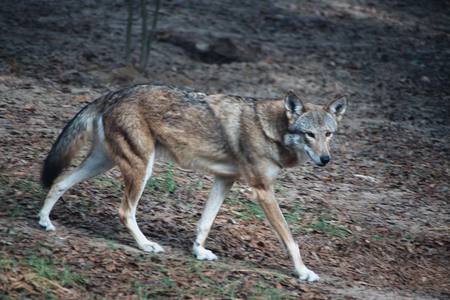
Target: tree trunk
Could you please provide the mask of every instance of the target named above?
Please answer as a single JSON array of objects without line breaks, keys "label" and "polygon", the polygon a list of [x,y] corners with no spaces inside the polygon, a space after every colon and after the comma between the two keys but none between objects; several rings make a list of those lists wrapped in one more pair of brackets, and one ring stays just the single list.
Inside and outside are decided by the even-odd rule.
[{"label": "tree trunk", "polygon": [[155,36],[158,19],[159,12],[160,8],[160,0],[156,0],[154,13],[153,16],[153,20],[151,30],[149,34],[148,35],[146,43],[146,51],[143,63],[143,69],[147,68],[148,63],[149,55],[151,48],[151,46]]},{"label": "tree trunk", "polygon": [[127,0],[128,10],[128,15],[126,31],[126,56],[125,56],[127,63],[130,63],[132,50],[131,47],[131,39],[133,20],[133,0]]},{"label": "tree trunk", "polygon": [[146,46],[147,48],[147,42],[146,44],[148,34],[147,23],[147,13],[146,0],[142,0],[140,1],[141,5],[141,17],[142,21],[141,32],[141,43],[140,64],[140,70],[144,70],[145,66],[144,65],[145,58],[147,51]]}]

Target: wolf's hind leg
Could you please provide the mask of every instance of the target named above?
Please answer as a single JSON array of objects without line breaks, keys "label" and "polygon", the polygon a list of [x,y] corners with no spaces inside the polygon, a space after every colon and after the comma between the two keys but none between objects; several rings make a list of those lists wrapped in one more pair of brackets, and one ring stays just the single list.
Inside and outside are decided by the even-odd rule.
[{"label": "wolf's hind leg", "polygon": [[76,184],[81,182],[87,179],[103,173],[112,168],[114,164],[101,147],[94,147],[94,148],[80,165],[69,173],[61,175],[52,186],[48,193],[43,206],[39,214],[39,224],[44,227],[48,231],[53,231],[55,228],[51,221],[49,216],[52,209],[60,197],[70,188]]},{"label": "wolf's hind leg", "polygon": [[[125,194],[120,207],[119,212],[120,218],[135,239],[139,247],[146,252],[158,253],[165,251],[158,243],[148,240],[141,231],[136,221],[136,211],[139,200],[141,197],[147,181],[152,173],[155,156],[154,146],[146,163],[138,162],[132,165],[125,160],[120,163],[121,169],[125,183]],[[130,156],[129,159],[132,161]]]},{"label": "wolf's hind leg", "polygon": [[216,260],[217,256],[211,251],[205,248],[204,245],[212,225],[222,204],[226,194],[231,188],[233,184],[233,180],[224,178],[216,177],[214,184],[211,190],[203,212],[200,220],[197,226],[197,234],[196,239],[193,246],[193,252],[197,259],[202,260]]}]

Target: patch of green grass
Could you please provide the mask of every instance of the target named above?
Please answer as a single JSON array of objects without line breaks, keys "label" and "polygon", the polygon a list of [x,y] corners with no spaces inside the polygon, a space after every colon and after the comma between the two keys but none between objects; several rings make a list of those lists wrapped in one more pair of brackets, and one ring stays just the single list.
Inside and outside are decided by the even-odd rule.
[{"label": "patch of green grass", "polygon": [[224,202],[229,205],[232,206],[239,206],[241,205],[241,201],[236,198],[232,196],[231,197],[227,197]]},{"label": "patch of green grass", "polygon": [[[208,262],[202,262],[192,258],[187,258],[182,265],[182,270],[164,269],[168,266],[154,266],[152,269],[154,276],[138,283],[130,282],[130,286],[129,293],[132,299],[201,299],[234,299],[238,298],[253,299],[298,299],[297,292],[280,287],[279,283],[285,281],[289,276],[275,273],[271,274],[266,272],[260,276],[256,275],[257,271],[248,276],[242,274],[239,269],[226,263],[219,262],[212,264]],[[182,276],[190,279],[187,281],[178,281],[174,278],[179,278],[181,270]],[[175,272],[178,277],[172,277],[170,272]],[[248,268],[244,266],[245,272],[251,272]]]},{"label": "patch of green grass", "polygon": [[277,181],[276,183],[275,181],[274,188],[274,192],[277,193],[283,193],[287,191],[287,188],[280,184],[281,183]]},{"label": "patch of green grass", "polygon": [[149,293],[146,287],[143,283],[139,282],[135,282],[134,284],[134,288],[135,294],[139,300],[145,300],[149,299]]},{"label": "patch of green grass", "polygon": [[[85,285],[87,284],[87,280],[80,275],[70,270],[69,267],[56,261],[46,258],[31,255],[24,259],[20,259],[4,257],[0,258],[0,273],[11,274],[27,274],[21,279],[37,289],[43,298],[44,299],[59,299],[60,294],[55,294],[55,286],[59,285],[63,287],[73,288],[85,290]],[[28,298],[25,293],[22,298]],[[0,292],[0,299],[3,299],[1,294]],[[18,298],[22,299],[21,294]]]},{"label": "patch of green grass", "polygon": [[142,262],[146,261],[146,260],[148,257],[147,253],[143,254],[140,254],[136,256],[135,257],[135,261],[138,262]]},{"label": "patch of green grass", "polygon": [[24,207],[19,203],[18,202],[14,203],[13,207],[8,210],[8,216],[14,218],[23,215],[24,211]]},{"label": "patch of green grass", "polygon": [[174,179],[174,164],[172,163],[171,162],[168,166],[168,170],[166,171],[164,175],[164,179],[166,186],[168,192],[171,193],[175,192],[176,188],[177,190],[177,185],[175,180]]},{"label": "patch of green grass", "polygon": [[280,290],[273,287],[270,287],[257,283],[253,292],[249,297],[249,299],[269,299],[273,300],[284,299],[286,295]]},{"label": "patch of green grass", "polygon": [[50,300],[58,300],[58,296],[57,298],[52,292],[52,290],[46,287],[42,288],[44,289],[43,294],[44,297],[43,298],[47,300],[47,299]]},{"label": "patch of green grass", "polygon": [[74,206],[75,206],[77,210],[84,213],[88,213],[94,208],[95,204],[95,202],[91,200],[84,196],[81,195],[71,201],[70,201],[69,205]]},{"label": "patch of green grass", "polygon": [[[0,197],[3,195],[8,195],[8,198],[3,201],[3,211],[7,213],[11,217],[15,217],[24,215],[26,211],[32,210],[36,210],[39,203],[38,201],[31,201],[30,197],[34,200],[43,199],[45,196],[45,191],[41,187],[39,183],[32,178],[26,177],[9,177],[0,173]],[[11,197],[11,195],[17,195],[17,197]]]},{"label": "patch of green grass", "polygon": [[371,238],[373,238],[373,240],[380,241],[384,239],[384,237],[379,235],[375,235]]},{"label": "patch of green grass", "polygon": [[340,225],[333,224],[333,221],[328,219],[322,218],[320,218],[319,221],[309,226],[312,228],[312,229],[330,236],[333,236],[341,238],[345,238],[351,235],[351,231],[344,227]]},{"label": "patch of green grass", "polygon": [[195,260],[190,260],[191,263],[189,268],[189,272],[196,275],[198,277],[203,281],[206,283],[211,283],[211,280],[206,276],[202,273],[205,271],[204,264],[204,262]]},{"label": "patch of green grass", "polygon": [[175,282],[169,277],[164,277],[162,281],[163,285],[167,286],[167,287],[171,288],[175,287]]},{"label": "patch of green grass", "polygon": [[[265,218],[265,214],[261,206],[255,201],[241,198],[239,192],[240,191],[232,190],[229,197],[225,199],[225,203],[233,207],[234,214],[241,220],[246,221],[255,220],[253,219],[264,220]],[[290,225],[294,225],[300,222],[302,218],[303,209],[299,206],[294,206],[288,209],[284,209],[284,216],[286,220]]]},{"label": "patch of green grass", "polygon": [[16,190],[19,190],[25,193],[27,193],[38,198],[46,197],[45,196],[45,192],[40,185],[40,183],[36,182],[34,179],[30,178],[20,178],[14,182],[11,187],[12,188]]},{"label": "patch of green grass", "polygon": [[410,233],[406,233],[403,237],[404,240],[411,242],[415,240],[415,237]]},{"label": "patch of green grass", "polygon": [[117,193],[120,193],[123,189],[122,183],[121,182],[109,177],[105,176],[98,176],[100,177],[95,177],[93,180],[94,183],[102,187],[102,188],[106,188],[109,190],[111,190]]},{"label": "patch of green grass", "polygon": [[117,250],[118,248],[118,244],[117,246],[116,242],[110,240],[106,240],[106,245],[108,249],[113,250]]},{"label": "patch of green grass", "polygon": [[295,224],[301,221],[302,217],[301,216],[304,210],[299,206],[293,206],[293,207],[285,211],[284,215],[286,220],[289,224]]},{"label": "patch of green grass", "polygon": [[161,183],[162,179],[155,175],[152,175],[147,182],[146,187],[151,190],[155,190],[158,191],[162,190],[161,185]]},{"label": "patch of green grass", "polygon": [[240,279],[229,282],[222,287],[223,294],[228,296],[230,299],[234,299],[238,296],[236,296],[237,290],[242,281],[241,279]]},{"label": "patch of green grass", "polygon": [[226,198],[226,203],[231,206],[233,206],[235,215],[240,219],[244,221],[249,221],[255,219],[264,220],[265,215],[260,205],[250,200],[246,199]]},{"label": "patch of green grass", "polygon": [[87,282],[87,280],[79,274],[77,273],[72,272],[67,266],[65,266],[61,274],[61,271],[59,275],[60,277],[60,281],[64,287],[68,285],[72,286],[78,284],[85,285]]},{"label": "patch of green grass", "polygon": [[27,261],[28,265],[32,266],[37,273],[40,277],[44,277],[51,280],[57,277],[58,275],[58,271],[54,265],[51,261],[47,259],[34,256],[30,256]]},{"label": "patch of green grass", "polygon": [[244,211],[243,217],[247,219],[247,220],[254,219],[254,217],[258,218],[260,220],[264,220],[265,216],[265,215],[260,205],[252,201],[248,200],[247,200],[243,202],[244,208],[245,208]]},{"label": "patch of green grass", "polygon": [[63,286],[68,286],[85,285],[87,281],[80,275],[71,271],[67,266],[63,266],[62,270],[55,265],[54,262],[48,259],[35,256],[32,256],[27,259],[27,264],[33,268],[39,277],[42,277],[51,280],[59,282]]},{"label": "patch of green grass", "polygon": [[158,176],[151,176],[146,185],[146,187],[152,190],[170,193],[174,193],[178,187],[174,177],[174,165],[175,164],[171,163],[167,165],[167,169],[166,170],[162,175]]},{"label": "patch of green grass", "polygon": [[13,259],[7,258],[0,258],[0,271],[3,271],[10,270],[16,267],[17,263],[18,262]]},{"label": "patch of green grass", "polygon": [[295,206],[285,209],[283,209],[284,213],[284,216],[290,228],[293,233],[300,233],[305,232],[305,228],[303,228],[300,224],[300,223],[302,219],[302,215],[304,211],[304,209],[299,206]]},{"label": "patch of green grass", "polygon": [[196,183],[196,189],[199,190],[203,189],[204,185],[204,182],[201,180],[197,180]]}]

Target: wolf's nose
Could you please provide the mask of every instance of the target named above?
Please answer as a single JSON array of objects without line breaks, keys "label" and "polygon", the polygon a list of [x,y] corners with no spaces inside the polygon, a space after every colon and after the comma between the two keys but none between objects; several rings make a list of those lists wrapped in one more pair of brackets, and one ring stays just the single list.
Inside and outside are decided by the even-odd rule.
[{"label": "wolf's nose", "polygon": [[320,159],[322,164],[325,165],[330,161],[330,157],[327,155],[323,156],[321,156]]}]

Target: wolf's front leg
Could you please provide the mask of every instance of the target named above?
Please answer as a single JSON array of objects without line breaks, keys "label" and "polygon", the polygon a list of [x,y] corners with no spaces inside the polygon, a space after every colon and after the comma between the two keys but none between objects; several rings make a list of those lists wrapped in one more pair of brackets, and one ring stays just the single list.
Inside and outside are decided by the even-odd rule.
[{"label": "wolf's front leg", "polygon": [[287,224],[276,200],[275,199],[272,186],[265,188],[254,188],[258,201],[262,207],[270,223],[275,230],[288,251],[290,256],[293,261],[295,269],[301,280],[311,281],[315,281],[319,280],[319,276],[305,266],[301,257],[298,245],[294,240],[291,234]]}]

